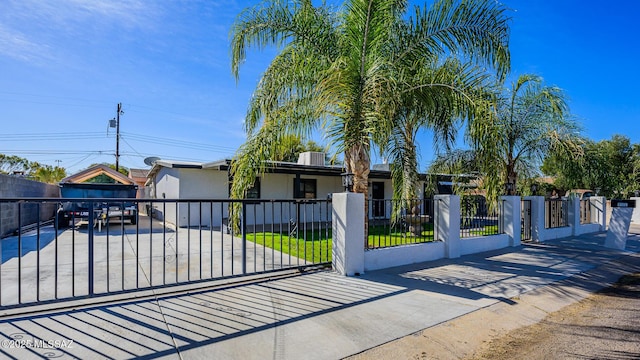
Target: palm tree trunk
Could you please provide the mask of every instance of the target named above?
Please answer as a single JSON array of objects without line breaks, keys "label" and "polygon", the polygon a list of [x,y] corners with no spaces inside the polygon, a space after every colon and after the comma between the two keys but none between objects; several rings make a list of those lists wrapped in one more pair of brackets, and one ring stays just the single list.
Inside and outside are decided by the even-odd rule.
[{"label": "palm tree trunk", "polygon": [[514,163],[510,161],[507,165],[507,176],[506,183],[508,184],[512,184],[512,188],[505,194],[510,196],[515,194],[516,188],[517,178],[517,174],[515,171],[515,165]]},{"label": "palm tree trunk", "polygon": [[370,170],[370,159],[368,146],[358,145],[353,145],[345,153],[345,163],[347,172],[353,173],[354,177],[353,191],[357,193],[363,193],[365,198],[364,207],[364,246],[367,247],[368,231],[368,212],[369,208],[368,197],[368,177]]}]

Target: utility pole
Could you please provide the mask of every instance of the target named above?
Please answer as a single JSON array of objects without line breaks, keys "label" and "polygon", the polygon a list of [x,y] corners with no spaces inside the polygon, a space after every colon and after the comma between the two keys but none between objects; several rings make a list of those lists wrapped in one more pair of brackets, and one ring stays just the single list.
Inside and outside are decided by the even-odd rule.
[{"label": "utility pole", "polygon": [[123,114],[122,108],[122,104],[118,102],[117,106],[116,127],[116,151],[115,158],[116,156],[115,165],[115,171],[119,171],[119,149],[120,127],[120,115]]}]

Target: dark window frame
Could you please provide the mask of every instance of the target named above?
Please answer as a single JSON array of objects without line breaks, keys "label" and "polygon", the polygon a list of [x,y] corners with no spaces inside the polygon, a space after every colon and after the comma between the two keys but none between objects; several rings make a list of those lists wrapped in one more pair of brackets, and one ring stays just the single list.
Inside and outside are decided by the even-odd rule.
[{"label": "dark window frame", "polygon": [[[298,181],[294,181],[294,199],[317,199],[317,179],[302,179],[302,178]],[[296,192],[296,184],[298,188]],[[307,186],[312,187],[308,189]],[[308,196],[311,195],[311,197]]]},{"label": "dark window frame", "polygon": [[[256,178],[252,187],[251,187],[245,191],[244,199],[261,199],[261,181],[260,177],[256,177]],[[232,181],[229,181],[228,192],[228,196],[232,195],[231,194]]]}]

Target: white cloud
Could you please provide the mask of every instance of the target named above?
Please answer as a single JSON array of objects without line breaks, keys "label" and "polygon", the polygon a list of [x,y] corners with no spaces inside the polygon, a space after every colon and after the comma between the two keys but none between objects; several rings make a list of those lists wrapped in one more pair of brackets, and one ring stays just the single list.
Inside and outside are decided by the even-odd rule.
[{"label": "white cloud", "polygon": [[10,29],[0,25],[0,54],[17,60],[35,64],[42,64],[52,59],[52,57],[49,46],[45,44],[39,43],[29,39],[27,35]]},{"label": "white cloud", "polygon": [[69,64],[73,58],[78,58],[87,53],[89,46],[106,41],[117,41],[117,34],[134,34],[155,31],[158,22],[154,20],[161,15],[163,9],[156,6],[157,2],[145,2],[137,0],[123,0],[119,1],[103,0],[59,0],[53,1],[31,0],[8,0],[3,6],[3,10],[0,14],[0,56],[7,57],[34,65],[43,65],[50,63]]}]

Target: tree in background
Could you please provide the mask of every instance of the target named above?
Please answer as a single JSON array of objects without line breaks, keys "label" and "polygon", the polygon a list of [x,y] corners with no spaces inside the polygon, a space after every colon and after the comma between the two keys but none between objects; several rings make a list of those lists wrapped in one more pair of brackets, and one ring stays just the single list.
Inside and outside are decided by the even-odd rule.
[{"label": "tree in background", "polygon": [[13,174],[17,172],[22,174],[26,179],[48,183],[57,183],[66,176],[66,172],[64,168],[41,164],[37,162],[32,162],[27,159],[16,156],[0,154],[0,174]]},{"label": "tree in background", "polygon": [[312,140],[308,140],[304,143],[302,138],[294,135],[289,135],[283,137],[276,152],[272,158],[273,161],[296,162],[298,161],[299,155],[301,153],[309,151],[327,153],[326,149]]},{"label": "tree in background", "polygon": [[[423,79],[414,77],[423,65],[438,63],[440,58],[453,54],[505,74],[509,67],[508,36],[508,19],[505,15],[506,8],[499,3],[476,0],[442,0],[409,13],[407,0],[348,0],[338,12],[325,4],[315,7],[310,0],[285,1],[276,0],[264,2],[240,13],[231,31],[232,71],[237,78],[240,65],[245,61],[247,49],[253,47],[262,49],[270,45],[280,46],[280,50],[263,75],[251,100],[245,122],[248,138],[238,151],[232,170],[234,180],[231,192],[232,197],[241,198],[277,151],[278,145],[287,134],[303,136],[322,128],[338,152],[344,153],[345,170],[354,174],[354,191],[367,195],[370,166],[370,151],[372,144],[382,145],[394,127],[398,108],[419,103],[439,109],[438,113],[456,113],[455,105],[460,95],[454,91],[444,91],[447,95],[432,97],[430,89],[445,89],[449,84],[415,83]],[[365,234],[369,217],[365,215]]]},{"label": "tree in background", "polygon": [[59,167],[53,167],[48,165],[37,167],[33,173],[32,171],[30,176],[33,180],[52,184],[56,184],[61,180],[66,177],[66,169]]},{"label": "tree in background", "polygon": [[600,189],[600,194],[609,197],[627,197],[636,190],[640,190],[640,144],[632,144],[627,136],[615,135],[609,140],[603,140],[599,142],[587,141],[582,145],[584,156],[580,158],[575,158],[562,153],[551,154],[544,162],[542,170],[545,174],[556,177],[555,184],[558,188],[569,189]]},{"label": "tree in background", "polygon": [[440,156],[431,166],[430,172],[441,172],[449,170],[479,172],[482,178],[482,186],[486,192],[488,198],[495,199],[501,194],[505,193],[505,184],[512,184],[513,189],[539,174],[539,169],[547,154],[555,153],[573,157],[580,156],[582,151],[582,139],[579,135],[579,126],[570,116],[563,91],[556,87],[543,85],[542,79],[538,76],[526,74],[518,77],[509,90],[505,89],[495,97],[495,112],[490,116],[476,119],[469,127],[466,138],[472,150],[452,152]]}]

